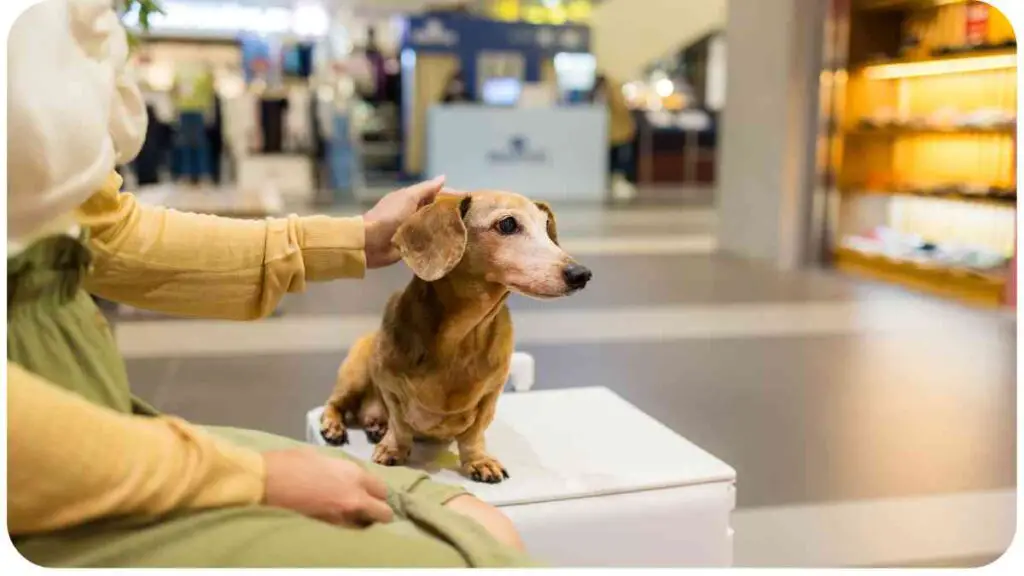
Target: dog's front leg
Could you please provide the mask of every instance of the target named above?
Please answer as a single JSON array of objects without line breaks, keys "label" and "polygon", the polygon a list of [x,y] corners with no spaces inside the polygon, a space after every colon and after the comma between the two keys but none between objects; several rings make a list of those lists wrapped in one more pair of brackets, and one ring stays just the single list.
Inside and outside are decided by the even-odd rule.
[{"label": "dog's front leg", "polygon": [[413,444],[414,434],[412,428],[405,423],[405,414],[400,405],[382,391],[384,402],[388,409],[388,428],[380,442],[375,446],[372,458],[373,462],[387,466],[397,466],[404,465],[408,460]]},{"label": "dog's front leg", "polygon": [[477,417],[472,426],[456,439],[459,451],[461,465],[463,472],[475,481],[490,483],[499,483],[504,479],[509,478],[509,474],[502,464],[495,458],[489,455],[486,450],[485,435],[486,430],[494,419],[497,401],[501,392],[500,388],[495,392],[486,396],[481,400]]}]

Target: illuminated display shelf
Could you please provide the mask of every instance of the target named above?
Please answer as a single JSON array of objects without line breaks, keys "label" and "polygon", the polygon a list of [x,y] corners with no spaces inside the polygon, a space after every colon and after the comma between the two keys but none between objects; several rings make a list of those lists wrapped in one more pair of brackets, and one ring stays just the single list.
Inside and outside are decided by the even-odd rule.
[{"label": "illuminated display shelf", "polygon": [[873,127],[869,126],[857,126],[843,130],[843,134],[847,136],[909,137],[922,136],[939,136],[943,135],[956,136],[975,136],[998,135],[1014,136],[1018,130],[1016,124],[989,127],[977,126],[932,127],[924,126],[902,126],[898,125]]},{"label": "illuminated display shelf", "polygon": [[966,269],[923,264],[907,260],[900,260],[878,255],[873,255],[842,247],[834,249],[834,264],[837,269],[865,277],[885,282],[898,284],[933,294],[962,300],[982,305],[996,307],[1002,304],[1007,280],[1003,275],[977,272]]},{"label": "illuminated display shelf", "polygon": [[925,76],[963,74],[977,72],[1012,69],[1016,67],[1017,59],[1016,48],[1000,48],[996,49],[977,50],[954,54],[924,58],[902,58],[870,62],[856,68],[855,72],[860,73],[873,80],[895,80]]},{"label": "illuminated display shelf", "polygon": [[[868,229],[882,227],[942,245],[965,245],[1004,254],[1012,242],[1017,195],[938,193],[899,184],[909,182],[989,182],[998,190],[1016,186],[1016,122],[1007,122],[1013,115],[1002,113],[1016,108],[1017,50],[1004,16],[990,8],[977,48],[963,50],[977,25],[965,20],[974,17],[965,0],[855,0],[850,8],[845,60],[852,63],[836,85],[841,103],[830,119],[835,145],[829,147],[837,181],[832,262],[835,268],[852,274],[966,302],[999,307],[1013,292],[1003,269],[989,273],[862,252],[841,245],[838,239],[859,236]],[[957,126],[947,121],[963,113],[978,114],[972,125]],[[900,120],[871,125],[873,118]],[[919,55],[895,56],[909,49]],[[915,38],[914,44],[903,44],[905,38]],[[1000,120],[986,126],[984,120]]]},{"label": "illuminated display shelf", "polygon": [[991,195],[976,195],[959,193],[943,194],[894,189],[875,189],[867,187],[845,187],[840,189],[840,193],[853,197],[907,197],[939,201],[958,202],[1002,207],[1011,209],[1016,207],[1016,195],[1003,197]]},{"label": "illuminated display shelf", "polygon": [[855,5],[858,11],[887,11],[906,10],[927,9],[945,5],[958,4],[963,4],[967,0],[863,0]]}]

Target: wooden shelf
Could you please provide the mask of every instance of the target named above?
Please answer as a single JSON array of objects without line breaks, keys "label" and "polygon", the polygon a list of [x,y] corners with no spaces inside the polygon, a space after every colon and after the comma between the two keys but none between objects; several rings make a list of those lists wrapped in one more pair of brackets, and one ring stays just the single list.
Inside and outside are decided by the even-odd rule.
[{"label": "wooden shelf", "polygon": [[880,256],[865,254],[851,249],[839,247],[833,252],[836,269],[849,273],[889,283],[899,284],[909,288],[937,295],[988,306],[996,307],[1003,304],[1007,279],[1001,275],[980,273],[969,270],[938,266],[932,266]]},{"label": "wooden shelf", "polygon": [[906,197],[940,201],[946,201],[995,206],[1016,209],[1016,198],[1002,198],[964,194],[935,194],[923,193],[901,190],[876,190],[865,188],[842,188],[839,193],[850,196],[877,197]]},{"label": "wooden shelf", "polygon": [[1016,124],[991,127],[953,127],[949,128],[931,127],[892,126],[878,127],[871,127],[859,126],[840,131],[843,135],[852,136],[905,137],[938,135],[963,136],[1003,135],[1012,136],[1016,134],[1017,128]]}]

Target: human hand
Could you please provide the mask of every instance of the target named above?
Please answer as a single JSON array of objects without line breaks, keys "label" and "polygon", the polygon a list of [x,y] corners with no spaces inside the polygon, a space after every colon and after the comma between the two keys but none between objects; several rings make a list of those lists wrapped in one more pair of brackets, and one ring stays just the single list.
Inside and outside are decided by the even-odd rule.
[{"label": "human hand", "polygon": [[315,450],[301,448],[262,453],[266,470],[265,491],[265,501],[267,505],[287,509],[334,524],[353,526],[365,526],[375,523],[386,523],[391,521],[394,513],[386,502],[387,488],[383,482],[352,462],[319,454]]},{"label": "human hand", "polygon": [[374,207],[364,214],[366,266],[370,269],[379,268],[393,264],[401,258],[398,250],[392,246],[391,241],[401,224],[420,208],[431,203],[444,186],[444,176],[392,192],[383,197]]}]

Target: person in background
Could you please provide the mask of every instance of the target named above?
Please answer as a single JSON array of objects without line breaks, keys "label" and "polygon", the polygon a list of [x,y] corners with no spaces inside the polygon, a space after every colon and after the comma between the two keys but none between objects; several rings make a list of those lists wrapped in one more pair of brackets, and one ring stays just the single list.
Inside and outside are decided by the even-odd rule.
[{"label": "person in background", "polygon": [[89,294],[168,314],[239,320],[267,317],[286,293],[302,292],[310,282],[362,277],[366,270],[394,264],[400,258],[390,241],[398,226],[442,190],[442,178],[390,193],[361,217],[294,216],[256,221],[236,220],[143,206],[122,187],[114,166],[131,161],[143,144],[147,120],[144,100],[126,72],[127,38],[110,0],[44,0],[23,12],[8,36],[8,168],[7,527],[14,546],[25,559],[37,565],[68,567],[178,567],[531,566],[508,517],[459,488],[434,482],[425,473],[406,468],[385,468],[352,459],[337,450],[312,448],[292,440],[254,431],[198,426],[159,411],[131,393],[124,363],[108,326]]},{"label": "person in background", "polygon": [[207,132],[207,126],[213,112],[216,98],[214,76],[211,67],[204,62],[185,65],[176,74],[172,91],[174,98],[174,106],[178,113],[178,126],[176,136],[176,149],[183,183],[190,183],[195,185],[212,183],[212,154]]},{"label": "person in background", "polygon": [[591,103],[605,105],[608,113],[609,164],[610,187],[613,200],[626,201],[636,198],[636,190],[626,177],[633,159],[633,143],[636,132],[635,122],[622,93],[622,87],[619,83],[611,81],[605,74],[601,73],[596,76],[593,88],[588,98]]},{"label": "person in background", "polygon": [[442,95],[442,102],[446,104],[465,102],[471,101],[468,94],[468,89],[461,69],[456,69],[449,78],[444,88]]}]

